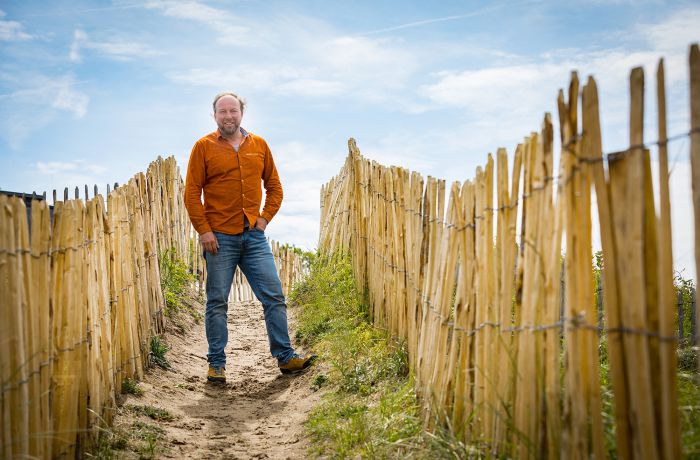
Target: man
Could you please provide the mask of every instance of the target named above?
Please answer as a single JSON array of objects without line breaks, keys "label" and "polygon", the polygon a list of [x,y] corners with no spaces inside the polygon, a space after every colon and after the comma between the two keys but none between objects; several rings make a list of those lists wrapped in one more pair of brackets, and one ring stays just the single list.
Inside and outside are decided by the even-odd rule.
[{"label": "man", "polygon": [[[187,172],[185,191],[185,203],[191,222],[198,233],[207,266],[205,327],[208,343],[208,381],[224,383],[226,358],[224,351],[228,341],[227,318],[228,298],[236,266],[240,266],[256,296],[262,303],[271,354],[277,359],[281,372],[287,374],[299,373],[311,365],[316,356],[303,357],[295,353],[289,338],[285,300],[271,250],[264,233],[268,224],[280,208],[283,192],[271,152],[264,139],[240,127],[246,103],[234,93],[221,93],[216,96],[213,103],[214,115],[218,130],[198,140],[192,149]],[[261,212],[261,179],[265,186],[266,198]],[[204,204],[200,201],[204,191]]]}]

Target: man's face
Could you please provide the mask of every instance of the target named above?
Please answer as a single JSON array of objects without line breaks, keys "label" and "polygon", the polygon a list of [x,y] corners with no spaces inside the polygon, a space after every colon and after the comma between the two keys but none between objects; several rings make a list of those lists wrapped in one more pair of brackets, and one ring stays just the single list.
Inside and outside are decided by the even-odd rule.
[{"label": "man's face", "polygon": [[239,101],[235,98],[231,96],[224,96],[219,99],[216,104],[216,109],[214,115],[215,120],[219,129],[223,134],[228,136],[234,134],[239,130],[242,118],[242,114]]}]

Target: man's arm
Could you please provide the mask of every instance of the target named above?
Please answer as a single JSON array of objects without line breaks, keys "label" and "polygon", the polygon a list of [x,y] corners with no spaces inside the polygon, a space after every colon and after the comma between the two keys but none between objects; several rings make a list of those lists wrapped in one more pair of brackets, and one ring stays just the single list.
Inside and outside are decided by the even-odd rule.
[{"label": "man's arm", "polygon": [[265,203],[262,211],[261,216],[266,222],[270,222],[275,215],[279,211],[283,197],[283,189],[274,162],[270,149],[266,145],[263,174],[262,177],[266,193]]},{"label": "man's arm", "polygon": [[205,216],[204,207],[201,200],[202,191],[206,178],[206,170],[203,151],[198,142],[193,148],[190,156],[186,178],[184,197],[185,205],[192,223],[195,229],[200,235],[200,242],[204,250],[214,253],[216,253],[218,248],[218,243]]}]

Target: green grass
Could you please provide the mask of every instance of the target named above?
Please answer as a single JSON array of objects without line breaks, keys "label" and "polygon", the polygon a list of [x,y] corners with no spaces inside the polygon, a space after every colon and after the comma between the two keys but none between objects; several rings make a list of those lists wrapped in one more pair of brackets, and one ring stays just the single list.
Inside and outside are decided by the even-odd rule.
[{"label": "green grass", "polygon": [[121,393],[124,394],[130,394],[136,396],[140,396],[144,394],[144,390],[138,385],[138,381],[129,378],[125,378],[122,382]]},{"label": "green grass", "polygon": [[189,273],[188,268],[185,263],[174,257],[174,251],[169,250],[162,253],[159,257],[159,263],[161,282],[161,287],[165,302],[165,306],[164,315],[171,320],[176,327],[184,332],[185,325],[180,316],[181,313],[185,313],[193,318],[197,324],[201,322],[203,318],[202,313],[189,303],[187,299],[192,296],[191,292],[191,287],[196,280],[195,276]]},{"label": "green grass", "polygon": [[157,426],[139,421],[135,421],[128,426],[107,428],[101,430],[95,448],[90,452],[85,453],[85,457],[107,460],[126,458],[153,459],[157,458],[159,453],[165,450],[161,443],[165,437],[165,431]]},{"label": "green grass", "polygon": [[124,409],[132,412],[138,414],[147,416],[152,419],[158,421],[172,421],[176,419],[171,413],[164,409],[149,405],[125,405]]},{"label": "green grass", "polygon": [[[700,383],[697,372],[697,351],[690,347],[686,347],[678,349],[678,362],[677,383],[679,411],[680,415],[681,444],[684,458],[700,458]],[[609,375],[609,365],[607,361],[607,354],[601,349],[602,360],[601,365],[601,389],[603,408],[603,417],[606,448],[609,458],[617,458],[615,431],[614,398]],[[603,346],[606,341],[602,341]]]},{"label": "green grass", "polygon": [[700,458],[700,382],[697,369],[697,350],[690,347],[679,350],[678,397],[680,410],[682,445],[683,453],[686,458]]},{"label": "green grass", "polygon": [[321,362],[329,365],[328,372],[316,376],[312,385],[313,389],[326,388],[323,402],[312,412],[305,426],[312,441],[311,454],[326,458],[452,458],[461,451],[458,443],[447,431],[428,436],[423,428],[413,380],[410,374],[405,344],[393,340],[370,324],[367,304],[354,283],[349,258],[344,256],[325,258],[314,255],[307,255],[310,259],[310,275],[293,289],[289,302],[298,306],[296,339],[320,353]]},{"label": "green grass", "polygon": [[157,336],[152,336],[150,343],[150,356],[151,362],[157,365],[166,370],[171,368],[171,366],[165,355],[169,350],[169,348],[165,342],[161,338]]}]

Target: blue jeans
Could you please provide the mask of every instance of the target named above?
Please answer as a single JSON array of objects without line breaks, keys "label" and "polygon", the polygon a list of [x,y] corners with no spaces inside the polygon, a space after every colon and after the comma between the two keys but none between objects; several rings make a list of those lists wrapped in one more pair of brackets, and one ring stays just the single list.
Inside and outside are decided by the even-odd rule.
[{"label": "blue jeans", "polygon": [[205,328],[209,347],[207,357],[211,366],[220,367],[225,366],[226,358],[224,350],[228,340],[227,317],[228,299],[236,267],[239,266],[246,277],[255,295],[262,303],[271,354],[281,363],[286,363],[295,355],[289,338],[285,299],[279,277],[270,247],[263,232],[255,229],[236,235],[231,235],[214,232],[220,246],[216,255],[205,251],[204,255],[207,266]]}]

